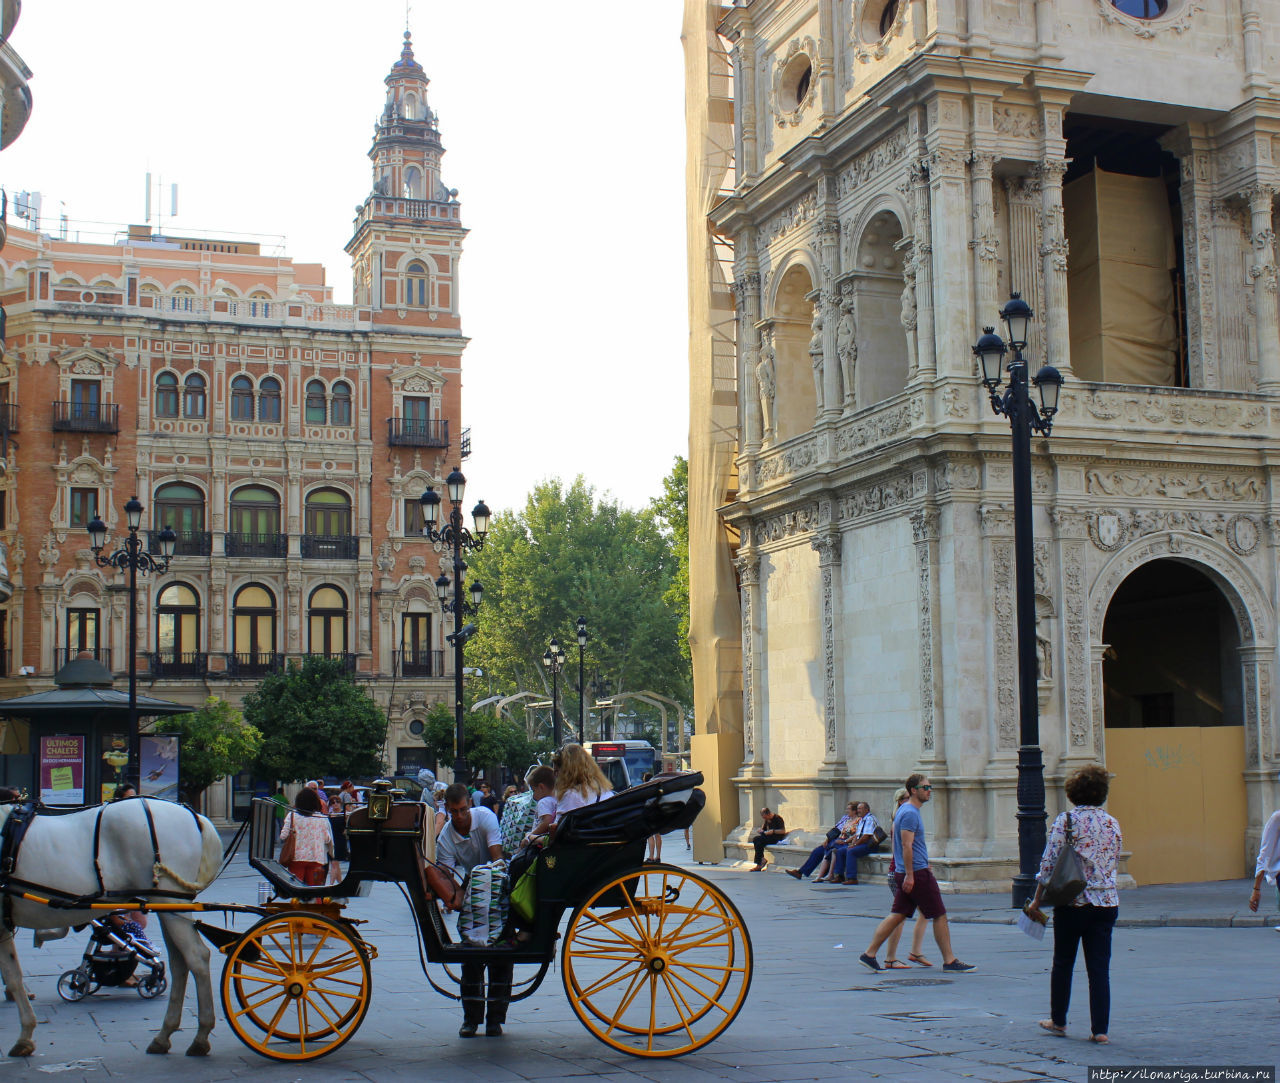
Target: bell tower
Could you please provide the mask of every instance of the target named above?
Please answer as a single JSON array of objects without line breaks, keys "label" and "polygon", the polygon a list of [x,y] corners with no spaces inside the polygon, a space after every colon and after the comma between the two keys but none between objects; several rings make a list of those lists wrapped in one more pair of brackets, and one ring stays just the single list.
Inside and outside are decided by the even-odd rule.
[{"label": "bell tower", "polygon": [[375,311],[394,312],[399,320],[457,325],[457,265],[465,232],[461,225],[456,190],[446,188],[441,179],[442,146],[435,114],[428,104],[428,78],[414,56],[410,31],[406,30],[401,54],[384,80],[387,88],[384,107],[377,120],[369,155],[372,165],[372,190],[357,211],[353,236],[345,248],[353,260],[355,304],[371,306]]}]

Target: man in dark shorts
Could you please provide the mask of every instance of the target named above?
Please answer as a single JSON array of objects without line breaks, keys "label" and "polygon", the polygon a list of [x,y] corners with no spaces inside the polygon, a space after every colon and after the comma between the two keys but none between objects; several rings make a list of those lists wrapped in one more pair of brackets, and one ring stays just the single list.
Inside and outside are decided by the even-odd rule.
[{"label": "man in dark shorts", "polygon": [[928,854],[920,808],[932,798],[932,786],[927,776],[913,773],[905,782],[908,800],[902,804],[894,818],[893,837],[895,894],[891,912],[879,925],[867,950],[858,960],[866,969],[879,973],[882,969],[876,957],[879,948],[892,932],[919,909],[924,916],[932,920],[934,937],[943,958],[943,970],[950,972],[972,972],[976,966],[959,961],[952,950],[948,921],[938,885],[928,865]]}]

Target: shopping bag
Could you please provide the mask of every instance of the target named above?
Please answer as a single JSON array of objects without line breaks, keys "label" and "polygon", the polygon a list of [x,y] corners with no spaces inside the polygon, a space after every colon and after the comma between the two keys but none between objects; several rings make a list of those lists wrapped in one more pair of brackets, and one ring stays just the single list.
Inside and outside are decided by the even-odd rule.
[{"label": "shopping bag", "polygon": [[536,873],[537,867],[536,863],[528,867],[521,876],[510,893],[509,900],[510,909],[525,923],[532,923],[536,898]]},{"label": "shopping bag", "polygon": [[478,946],[487,946],[497,941],[506,923],[508,908],[508,888],[505,862],[494,862],[489,864],[475,866],[468,877],[458,929],[460,937],[465,943]]}]

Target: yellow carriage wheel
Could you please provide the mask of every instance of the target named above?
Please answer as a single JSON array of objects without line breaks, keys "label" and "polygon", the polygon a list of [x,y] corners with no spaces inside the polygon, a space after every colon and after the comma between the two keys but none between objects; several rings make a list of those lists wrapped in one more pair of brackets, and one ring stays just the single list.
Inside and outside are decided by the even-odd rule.
[{"label": "yellow carriage wheel", "polygon": [[671,1057],[689,1053],[709,1043],[727,1028],[744,1004],[752,976],[752,948],[748,932],[734,904],[712,883],[673,866],[653,865],[617,877],[600,887],[574,912],[564,939],[562,970],[565,989],[575,1014],[593,1035],[616,1050],[643,1057]]},{"label": "yellow carriage wheel", "polygon": [[221,994],[224,1013],[236,1036],[257,1053],[276,1060],[312,1060],[338,1049],[357,1031],[369,1007],[371,984],[369,962],[362,944],[339,922],[304,910],[271,915],[256,922],[228,952],[222,975]]}]

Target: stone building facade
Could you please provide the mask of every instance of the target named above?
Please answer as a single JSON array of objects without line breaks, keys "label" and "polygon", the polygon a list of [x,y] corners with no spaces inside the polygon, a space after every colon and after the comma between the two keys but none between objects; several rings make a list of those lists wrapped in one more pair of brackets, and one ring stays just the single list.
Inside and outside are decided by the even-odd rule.
[{"label": "stone building facade", "polygon": [[1066,377],[1052,438],[1032,443],[1041,723],[1051,815],[1063,805],[1061,782],[1076,765],[1102,761],[1115,776],[1112,799],[1139,883],[1243,876],[1280,790],[1275,690],[1280,529],[1280,334],[1274,230],[1280,144],[1275,81],[1280,12],[1258,0],[1226,8],[1193,0],[741,0],[732,7],[687,3],[693,304],[691,489],[720,507],[691,513],[694,665],[702,767],[720,778],[721,833],[734,845],[768,804],[796,828],[822,831],[852,796],[883,812],[905,774],[923,769],[936,781],[929,851],[955,887],[1003,883],[1016,864],[1017,677],[1009,423],[992,415],[970,347],[1014,290],[1034,308],[1029,367],[1053,363]]},{"label": "stone building facade", "polygon": [[[464,235],[458,199],[439,179],[443,145],[408,34],[391,72],[370,155],[374,176],[348,242],[355,276],[354,305],[335,305],[322,268],[264,252],[248,241],[154,235],[147,226],[133,226],[113,244],[82,244],[13,228],[0,259],[0,295],[7,317],[5,367],[0,392],[16,417],[16,443],[3,482],[0,539],[8,546],[15,591],[3,619],[3,698],[45,689],[64,660],[89,649],[122,678],[128,667],[127,577],[95,566],[85,526],[100,514],[116,547],[125,531],[123,505],[135,493],[145,506],[144,531],[177,530],[177,552],[167,573],[139,579],[137,652],[142,692],[199,705],[211,694],[238,703],[264,674],[308,653],[341,657],[388,712],[387,759],[390,767],[419,767],[426,752],[418,736],[429,705],[452,697],[436,585],[441,558],[421,536],[420,495],[466,456],[465,435],[459,427],[462,353],[458,269]],[[242,777],[211,796],[210,812],[223,817],[248,803],[250,780]],[[5,750],[32,757],[19,733]]]}]

